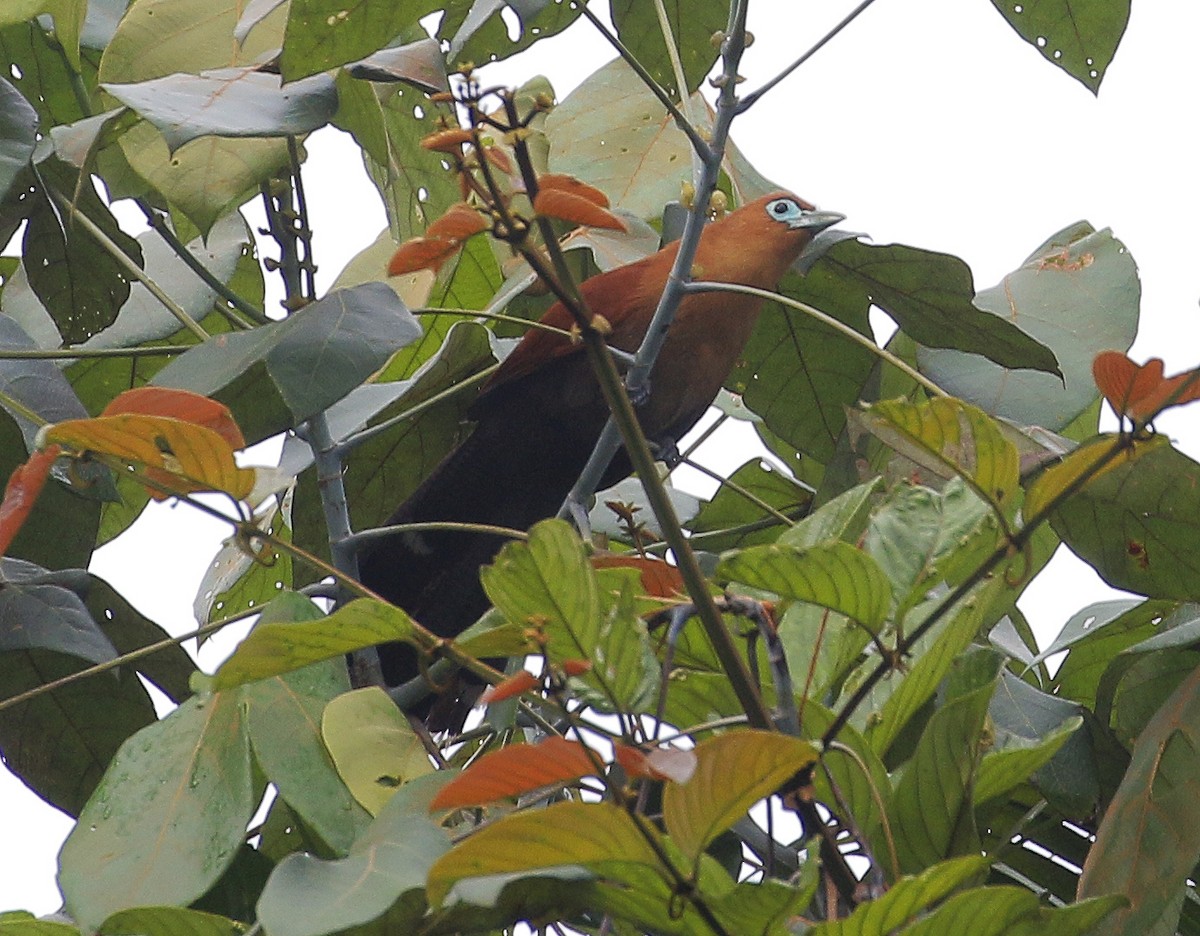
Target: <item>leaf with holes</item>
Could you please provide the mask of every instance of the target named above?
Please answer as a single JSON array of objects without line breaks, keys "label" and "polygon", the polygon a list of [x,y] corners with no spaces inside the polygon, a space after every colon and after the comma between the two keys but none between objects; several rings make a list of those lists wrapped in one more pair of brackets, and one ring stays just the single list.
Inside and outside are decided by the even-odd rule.
[{"label": "leaf with holes", "polygon": [[997,9],[1024,40],[1035,47],[1049,61],[1096,93],[1126,28],[1130,13],[1130,0],[1028,0],[1019,4],[1009,0],[992,0]]},{"label": "leaf with holes", "polygon": [[90,453],[111,456],[134,466],[146,477],[152,498],[159,499],[200,491],[221,491],[239,499],[247,497],[255,486],[255,469],[237,467],[230,444],[214,430],[175,418],[133,414],[121,414],[84,420],[72,420],[47,427],[43,434],[45,442],[56,443],[79,454]]}]

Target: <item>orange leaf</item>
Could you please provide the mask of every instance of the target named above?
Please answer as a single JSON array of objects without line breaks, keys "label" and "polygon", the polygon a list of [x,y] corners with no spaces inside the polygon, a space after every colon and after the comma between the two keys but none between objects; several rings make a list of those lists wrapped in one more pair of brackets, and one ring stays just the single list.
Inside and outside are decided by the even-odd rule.
[{"label": "orange leaf", "polygon": [[629,777],[659,780],[672,780],[679,783],[686,783],[694,774],[697,763],[696,755],[693,751],[668,748],[647,751],[621,744],[614,744],[614,758]]},{"label": "orange leaf", "polygon": [[591,200],[583,196],[552,188],[540,190],[534,201],[533,208],[538,214],[592,227],[625,231],[626,227],[620,219]]},{"label": "orange leaf", "polygon": [[570,175],[553,173],[548,173],[538,177],[539,191],[552,190],[581,197],[601,208],[609,208],[610,202],[606,195],[600,190]]},{"label": "orange leaf", "polygon": [[421,139],[420,146],[428,150],[449,153],[460,153],[462,144],[472,141],[472,135],[470,131],[461,128],[442,130],[431,134]]},{"label": "orange leaf", "polygon": [[581,676],[592,669],[592,662],[582,659],[568,659],[561,662],[561,668],[564,674],[569,677],[576,677]]},{"label": "orange leaf", "polygon": [[540,685],[540,680],[527,670],[523,670],[486,689],[479,700],[484,703],[498,702],[519,695]]},{"label": "orange leaf", "polygon": [[664,561],[631,555],[619,555],[610,554],[593,556],[592,561],[594,568],[623,567],[639,569],[641,587],[648,596],[663,598],[674,598],[686,594],[686,589],[678,568]]},{"label": "orange leaf", "polygon": [[419,238],[409,239],[400,246],[389,262],[387,270],[389,276],[397,276],[425,269],[437,271],[443,263],[459,249],[459,243],[439,238]]},{"label": "orange leaf", "polygon": [[51,445],[46,448],[34,451],[26,462],[14,469],[6,487],[3,500],[0,504],[0,555],[4,555],[32,509],[49,475],[51,467],[62,450],[56,445]]},{"label": "orange leaf", "polygon": [[432,811],[480,805],[516,796],[551,785],[572,781],[596,772],[592,757],[581,743],[560,738],[550,738],[537,745],[515,745],[485,755],[440,790],[429,806]]},{"label": "orange leaf", "polygon": [[486,229],[488,225],[478,211],[463,202],[453,205],[439,218],[430,224],[426,232],[426,238],[438,238],[455,242],[460,242]]},{"label": "orange leaf", "polygon": [[112,400],[104,409],[100,416],[110,416],[122,414],[139,414],[169,417],[209,428],[219,434],[235,451],[246,447],[245,440],[229,409],[222,403],[189,391],[171,388],[146,386],[125,391]]},{"label": "orange leaf", "polygon": [[487,160],[500,171],[510,176],[514,170],[513,165],[507,153],[495,146],[489,146],[484,149],[484,154]]},{"label": "orange leaf", "polygon": [[1151,358],[1143,365],[1138,365],[1126,355],[1117,351],[1103,351],[1093,360],[1093,374],[1097,387],[1118,415],[1140,423],[1149,421],[1168,405],[1168,401],[1187,383],[1186,389],[1169,405],[1179,405],[1200,399],[1200,367],[1168,378],[1164,378],[1164,362],[1158,358]]},{"label": "orange leaf", "polygon": [[88,451],[111,456],[142,467],[145,477],[165,487],[167,492],[151,489],[151,495],[157,499],[204,490],[226,492],[239,499],[246,497],[254,487],[256,471],[238,467],[230,443],[213,429],[171,417],[124,413],[90,419],[70,420],[42,429],[43,438],[80,452]]}]

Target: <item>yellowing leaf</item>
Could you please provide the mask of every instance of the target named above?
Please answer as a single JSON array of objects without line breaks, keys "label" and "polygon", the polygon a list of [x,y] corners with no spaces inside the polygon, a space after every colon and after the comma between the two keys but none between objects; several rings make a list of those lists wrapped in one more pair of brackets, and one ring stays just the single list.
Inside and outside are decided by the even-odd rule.
[{"label": "yellowing leaf", "polygon": [[756,802],[774,792],[796,773],[817,760],[817,750],[810,742],[772,732],[746,730],[727,733],[707,740],[695,747],[696,771],[688,782],[666,784],[663,796],[663,817],[671,839],[691,858],[695,860],[713,839],[731,826]]},{"label": "yellowing leaf", "polygon": [[994,420],[977,407],[952,398],[936,398],[925,403],[914,404],[904,400],[883,401],[872,406],[863,416],[865,424],[887,444],[939,477],[961,476],[984,498],[999,508],[1011,502],[1019,482],[1020,460],[1015,445],[1003,435]]},{"label": "yellowing leaf", "polygon": [[112,416],[124,414],[137,414],[168,417],[207,427],[218,433],[235,451],[244,448],[246,443],[241,431],[227,406],[213,399],[190,391],[167,387],[145,386],[124,391],[112,400],[103,410],[101,416]]},{"label": "yellowing leaf", "polygon": [[[1074,487],[1084,475],[1092,471],[1098,462],[1108,457],[1113,450],[1119,448],[1124,444],[1119,436],[1107,434],[1098,437],[1069,454],[1062,462],[1049,468],[1038,477],[1028,490],[1022,510],[1026,523],[1040,515],[1053,500]],[[1146,445],[1136,444],[1128,452],[1115,458],[1106,466],[1090,476],[1091,479],[1144,451]]]},{"label": "yellowing leaf", "polygon": [[480,830],[440,858],[429,872],[426,889],[429,903],[435,909],[442,905],[451,889],[459,880],[499,874],[515,874],[570,865],[580,866],[596,874],[615,863],[637,866],[639,873],[660,874],[658,857],[645,838],[657,834],[647,822],[645,830],[639,830],[634,819],[623,808],[611,803],[557,803],[541,810],[511,814]]},{"label": "yellowing leaf", "polygon": [[340,776],[358,803],[372,815],[377,815],[400,787],[412,779],[430,773],[433,769],[423,744],[408,721],[383,690],[377,687],[368,687],[337,695],[325,708],[321,721],[321,735]]},{"label": "yellowing leaf", "polygon": [[42,434],[43,442],[54,442],[79,453],[90,452],[114,457],[140,468],[152,485],[147,485],[156,499],[200,491],[221,491],[240,499],[246,497],[254,487],[256,473],[253,469],[237,467],[230,443],[213,429],[171,417],[131,414],[121,414],[63,422],[47,427]]}]

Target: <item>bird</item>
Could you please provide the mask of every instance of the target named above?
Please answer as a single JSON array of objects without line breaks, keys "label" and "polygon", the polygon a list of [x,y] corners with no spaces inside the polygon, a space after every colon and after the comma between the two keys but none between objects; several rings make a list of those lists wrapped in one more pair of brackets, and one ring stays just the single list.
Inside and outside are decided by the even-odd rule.
[{"label": "bird", "polygon": [[[561,331],[530,329],[487,382],[467,412],[475,428],[393,513],[388,526],[443,520],[524,529],[557,513],[583,469],[610,414],[582,345],[564,333],[575,321],[561,301],[551,306],[540,321]],[[747,343],[758,317],[762,300],[737,292],[694,292],[683,296],[650,376],[648,392],[636,408],[646,439],[666,452],[696,424],[716,396]],[[481,532],[422,531],[393,533],[367,541],[359,556],[360,582],[439,636],[453,638],[473,623],[491,606],[480,583],[479,569],[493,560],[506,539]],[[691,279],[772,289],[819,232],[845,218],[817,208],[790,192],[780,191],[753,200],[704,227],[696,250]],[[623,352],[635,353],[646,333],[679,250],[678,240],[644,258],[588,278],[579,288],[589,310],[609,323],[608,345]],[[396,642],[378,647],[383,678],[390,688],[405,683],[420,672],[414,647]],[[599,482],[602,490],[631,473],[629,456],[620,449]],[[455,715],[441,721],[462,720],[464,690],[461,684],[442,695],[460,694]]]}]

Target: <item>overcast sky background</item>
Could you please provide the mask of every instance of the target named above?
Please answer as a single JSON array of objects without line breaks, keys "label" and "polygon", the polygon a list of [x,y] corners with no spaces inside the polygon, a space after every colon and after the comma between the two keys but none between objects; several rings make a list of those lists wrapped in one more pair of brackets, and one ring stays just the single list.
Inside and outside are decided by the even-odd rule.
[{"label": "overcast sky background", "polygon": [[[993,285],[1053,233],[1079,219],[1112,229],[1140,266],[1143,318],[1132,357],[1164,357],[1168,374],[1200,364],[1200,189],[1196,169],[1195,113],[1200,91],[1194,44],[1200,33],[1200,4],[1135,4],[1127,32],[1097,98],[1022,41],[987,0],[878,0],[865,15],[734,124],[734,138],[761,172],[822,207],[847,214],[847,228],[868,233],[878,243],[898,242],[959,255],[973,268],[977,289]],[[158,506],[114,544],[98,551],[92,567],[146,614],[177,634],[194,628],[190,607],[201,578],[227,529],[182,507]],[[373,240],[385,222],[378,198],[364,176],[355,149],[335,130],[312,137],[305,172],[320,284],[325,288],[348,259]],[[61,903],[55,883],[56,855],[71,823],[0,768],[0,828],[3,839],[0,908],[52,912]],[[856,4],[847,0],[800,4],[790,0],[752,0],[749,27],[757,39],[743,61],[744,88],[754,89],[812,44]],[[582,19],[567,32],[490,71],[489,80],[519,84],[538,73],[549,75],[560,98],[613,54]],[[1043,644],[1053,638],[1071,612],[1112,592],[1064,549],[1021,603]],[[1200,408],[1176,409],[1157,423],[1192,458],[1200,458]],[[712,467],[731,471],[749,456],[738,436],[702,450]],[[201,664],[210,672],[221,649],[201,653]],[[151,565],[160,554],[170,554],[170,565]]]}]

